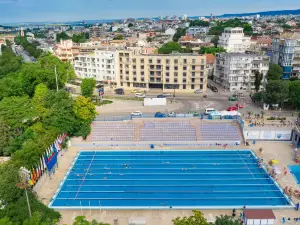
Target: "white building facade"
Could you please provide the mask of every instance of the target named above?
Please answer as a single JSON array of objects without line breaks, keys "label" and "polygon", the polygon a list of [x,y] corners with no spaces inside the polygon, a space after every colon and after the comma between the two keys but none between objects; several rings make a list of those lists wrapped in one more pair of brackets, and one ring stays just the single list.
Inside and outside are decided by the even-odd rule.
[{"label": "white building facade", "polygon": [[80,55],[75,58],[74,65],[75,72],[77,76],[83,79],[84,78],[94,78],[96,81],[108,83],[117,81],[116,80],[116,58],[117,54],[116,51],[110,50],[97,50],[93,53],[89,54]]},{"label": "white building facade", "polygon": [[220,85],[225,89],[232,92],[235,91],[251,91],[255,90],[254,81],[255,83],[255,72],[257,71],[263,74],[262,84],[260,88],[262,90],[266,81],[266,75],[268,71],[269,67],[269,58],[265,56],[258,54],[236,53],[220,53],[216,55],[214,71],[214,81]]},{"label": "white building facade", "polygon": [[250,47],[250,37],[245,37],[243,32],[243,28],[236,27],[238,28],[225,28],[223,33],[222,34],[219,38],[218,45],[218,47],[222,47],[228,51],[226,52],[238,52],[242,53],[249,49]]}]

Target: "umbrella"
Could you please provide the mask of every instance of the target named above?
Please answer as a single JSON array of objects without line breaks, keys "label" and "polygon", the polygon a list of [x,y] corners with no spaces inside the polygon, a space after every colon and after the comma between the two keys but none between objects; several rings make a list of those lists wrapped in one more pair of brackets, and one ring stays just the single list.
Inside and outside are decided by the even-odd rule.
[{"label": "umbrella", "polygon": [[279,163],[277,159],[276,161],[275,159],[271,161],[273,164],[278,164]]}]

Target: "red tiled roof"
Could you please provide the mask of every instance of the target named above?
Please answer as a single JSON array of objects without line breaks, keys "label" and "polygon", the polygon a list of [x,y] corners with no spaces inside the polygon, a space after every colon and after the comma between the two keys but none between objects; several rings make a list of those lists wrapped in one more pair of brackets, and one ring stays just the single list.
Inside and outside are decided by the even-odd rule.
[{"label": "red tiled roof", "polygon": [[245,217],[248,219],[276,219],[276,218],[272,210],[266,209],[257,210],[245,209],[244,212]]},{"label": "red tiled roof", "polygon": [[213,64],[215,59],[215,56],[212,54],[205,54],[206,58],[206,62],[209,64]]}]

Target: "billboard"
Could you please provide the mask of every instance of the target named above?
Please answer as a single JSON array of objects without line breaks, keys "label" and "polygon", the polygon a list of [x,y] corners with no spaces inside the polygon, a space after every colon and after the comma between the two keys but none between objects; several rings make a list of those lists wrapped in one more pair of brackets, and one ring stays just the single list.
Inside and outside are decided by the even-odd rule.
[{"label": "billboard", "polygon": [[278,140],[290,140],[291,138],[291,133],[293,132],[289,131],[276,131],[275,135],[275,139]]},{"label": "billboard", "polygon": [[260,132],[256,130],[255,132],[255,130],[253,131],[245,130],[244,133],[245,138],[248,139],[259,139],[260,135]]}]

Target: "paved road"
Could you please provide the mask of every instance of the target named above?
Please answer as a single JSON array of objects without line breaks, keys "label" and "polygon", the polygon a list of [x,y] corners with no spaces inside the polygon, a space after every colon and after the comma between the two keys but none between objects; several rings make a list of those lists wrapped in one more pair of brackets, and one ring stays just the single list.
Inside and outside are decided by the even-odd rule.
[{"label": "paved road", "polygon": [[22,56],[25,62],[35,62],[35,61],[34,57],[29,56],[28,54],[21,46],[17,45],[13,45],[12,48],[16,55],[18,55]]}]

